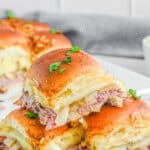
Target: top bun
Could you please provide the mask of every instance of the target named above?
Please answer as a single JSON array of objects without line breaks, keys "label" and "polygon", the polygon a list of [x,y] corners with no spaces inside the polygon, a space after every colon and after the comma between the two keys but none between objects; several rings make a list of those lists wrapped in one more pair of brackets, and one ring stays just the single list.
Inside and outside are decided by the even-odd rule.
[{"label": "top bun", "polygon": [[63,35],[60,31],[56,31],[56,33],[51,33],[50,31],[48,32],[37,32],[31,37],[32,45],[33,45],[32,50],[33,55],[37,56],[36,57],[48,52],[50,52],[50,51],[62,48],[70,48],[72,46],[71,43],[68,38]]},{"label": "top bun", "polygon": [[47,31],[47,32],[50,31],[50,26],[49,28],[48,24],[34,21],[30,21],[22,19],[17,18],[13,18],[11,19],[4,19],[1,21],[1,25],[2,24],[6,26],[8,26],[14,30],[23,34],[27,36],[31,36],[32,35],[36,32]]},{"label": "top bun", "polygon": [[102,135],[100,136],[106,135],[112,131],[122,126],[122,128],[125,124],[127,127],[132,126],[138,127],[141,123],[142,121],[143,127],[146,123],[148,120],[150,124],[150,107],[142,101],[140,100],[129,99],[124,101],[124,106],[120,108],[116,107],[107,106],[107,105],[102,108],[101,112],[97,113],[94,113],[86,117],[86,122],[88,127],[87,132],[88,137],[90,137],[96,135]]}]

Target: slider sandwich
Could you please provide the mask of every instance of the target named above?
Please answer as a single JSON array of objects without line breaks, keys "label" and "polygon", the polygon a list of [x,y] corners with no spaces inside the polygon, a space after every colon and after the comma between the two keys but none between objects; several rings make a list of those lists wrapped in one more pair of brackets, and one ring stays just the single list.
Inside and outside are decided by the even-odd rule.
[{"label": "slider sandwich", "polygon": [[79,124],[75,126],[72,127],[68,125],[65,125],[55,129],[47,131],[44,130],[44,126],[40,124],[39,120],[36,114],[26,111],[28,110],[19,109],[21,110],[16,110],[10,113],[0,124],[0,137],[1,135],[0,142],[0,149],[7,150],[66,150],[74,145],[79,144],[84,135],[84,131],[83,127]]},{"label": "slider sandwich", "polygon": [[126,96],[124,88],[120,82],[116,80],[112,77],[104,72],[102,68],[94,58],[88,54],[84,52],[77,46],[73,46],[72,48],[68,49],[61,49],[50,52],[37,59],[32,65],[28,71],[26,77],[26,81],[24,90],[24,94],[22,97],[22,107],[33,112],[38,114],[41,125],[45,125],[47,130],[58,127],[67,123],[73,121],[91,113],[92,112],[98,112],[105,103],[118,107],[122,107],[123,103],[122,97]]},{"label": "slider sandwich", "polygon": [[150,107],[146,105],[143,101],[139,100],[138,99],[134,100],[130,98],[125,101],[124,102],[124,106],[120,108],[114,107],[112,107],[108,105],[103,107],[100,112],[89,115],[86,119],[87,126],[86,137],[87,148],[90,150],[149,150],[150,148]]},{"label": "slider sandwich", "polygon": [[[28,26],[28,22],[27,24],[24,20],[14,19],[4,19],[0,25],[0,100],[2,100],[11,99],[13,102],[17,100],[20,96],[22,90],[24,79],[24,72],[26,72],[34,60],[41,55],[49,51],[51,51],[57,48],[62,48],[71,47],[71,44],[69,40],[61,33],[54,29],[51,31],[45,24],[39,23],[34,22],[29,24],[34,30],[34,34],[32,34],[32,30],[26,30],[22,29],[23,26]],[[21,33],[25,32],[29,35],[31,33],[30,37],[23,34]],[[21,30],[17,30],[19,29],[21,28]]]}]

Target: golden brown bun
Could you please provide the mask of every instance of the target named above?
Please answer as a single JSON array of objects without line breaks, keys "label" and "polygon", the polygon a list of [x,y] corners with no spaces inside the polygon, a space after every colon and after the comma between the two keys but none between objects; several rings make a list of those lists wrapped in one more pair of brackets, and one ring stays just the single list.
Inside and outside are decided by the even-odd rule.
[{"label": "golden brown bun", "polygon": [[[74,146],[72,145],[78,144],[83,136],[84,132],[83,128],[81,126],[72,128],[67,125],[62,126],[62,127],[47,131],[43,128],[45,127],[40,124],[38,117],[31,119],[24,114],[28,111],[21,109],[12,112],[1,122],[0,127],[0,136],[2,137],[6,137],[10,139],[16,140],[16,143],[21,146],[22,149],[27,150],[25,149],[32,150],[36,150],[34,149],[41,150],[48,150],[54,147],[59,147],[63,150],[65,150],[70,146]],[[60,140],[64,139],[63,140],[63,141]]]},{"label": "golden brown bun", "polygon": [[29,51],[31,45],[28,39],[19,33],[14,31],[8,30],[1,30],[0,33],[0,49],[11,46],[19,46],[23,48],[25,49],[23,50],[27,50]]},{"label": "golden brown bun", "polygon": [[55,49],[72,47],[70,42],[62,33],[58,32],[55,34],[50,33],[50,28],[47,24],[34,21],[29,21],[21,19],[15,18],[13,19],[5,19],[1,20],[0,27],[0,65],[1,69],[0,71],[0,75],[4,73],[13,72],[20,70],[27,70],[33,61],[38,57],[43,54],[53,50]]},{"label": "golden brown bun", "polygon": [[7,25],[0,23],[0,31],[3,30],[8,30],[13,31],[13,28],[6,24]]},{"label": "golden brown bun", "polygon": [[38,118],[32,119],[26,116],[25,113],[28,111],[21,109],[23,110],[19,109],[21,110],[16,110],[12,112],[1,122],[0,127],[0,136],[4,136],[11,139],[16,140],[23,149],[27,149],[32,150],[39,145],[40,141],[44,134],[44,126],[42,126],[39,122]]},{"label": "golden brown bun", "polygon": [[[113,127],[117,126],[119,122],[123,123],[132,124],[133,122],[132,114],[136,111],[137,117],[143,118],[143,120],[146,119],[150,121],[150,109],[143,101],[137,100],[126,100],[128,101],[124,101],[124,106],[121,108],[114,107],[108,106],[104,106],[99,113],[94,113],[88,116],[86,119],[88,127],[88,132],[89,136],[93,136],[91,135],[96,134],[101,133],[106,134],[110,131],[111,127],[113,128]],[[138,121],[138,118],[134,118],[137,119]],[[136,121],[135,119],[134,121]],[[109,126],[110,128],[108,128]]]},{"label": "golden brown bun", "polygon": [[46,31],[44,32],[49,31],[50,31],[50,27],[45,23],[43,23],[35,21],[30,21],[22,19],[17,18],[13,18],[11,19],[3,19],[1,22],[1,24],[5,24],[4,25],[8,26],[14,30],[23,34],[27,36],[32,36],[35,32]]},{"label": "golden brown bun", "polygon": [[[100,150],[100,148],[113,150],[116,148],[122,148],[126,147],[127,149],[132,150],[137,148],[141,148],[147,146],[149,146],[150,142],[150,107],[140,100],[126,99],[128,100],[124,101],[124,106],[121,108],[114,107],[108,106],[104,106],[99,113],[94,113],[86,117],[87,129],[86,136],[86,140],[89,145],[90,150]],[[100,145],[102,146],[97,146]],[[96,147],[95,149],[93,148]]]},{"label": "golden brown bun", "polygon": [[92,57],[88,54],[82,51],[75,53],[71,55],[72,61],[70,65],[66,64],[62,64],[61,67],[62,68],[66,68],[66,70],[61,74],[60,74],[56,71],[51,75],[49,71],[49,65],[55,62],[62,61],[63,61],[66,56],[65,57],[65,53],[69,50],[67,49],[59,49],[46,54],[35,61],[32,65],[27,73],[27,78],[33,80],[31,81],[36,81],[36,87],[41,93],[45,95],[49,105],[53,104],[52,103],[53,98],[56,98],[56,95],[68,84],[76,78],[82,76],[80,75],[85,75],[91,73],[99,73],[100,71],[104,72],[103,71],[100,66],[93,57]]},{"label": "golden brown bun", "polygon": [[54,34],[53,35],[50,31],[48,32],[36,32],[32,38],[31,37],[33,45],[33,49],[32,51],[35,56],[43,54],[51,51],[54,50],[62,48],[70,48],[72,46],[71,43],[68,38],[64,36],[61,32],[57,32]]}]

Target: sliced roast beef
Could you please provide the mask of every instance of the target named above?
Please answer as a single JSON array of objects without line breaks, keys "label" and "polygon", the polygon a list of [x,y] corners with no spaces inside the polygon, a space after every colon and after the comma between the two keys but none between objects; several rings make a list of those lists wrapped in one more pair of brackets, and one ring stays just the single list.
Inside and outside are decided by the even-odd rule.
[{"label": "sliced roast beef", "polygon": [[[73,113],[76,113],[78,117],[78,118],[84,116],[82,115],[88,114],[96,110],[94,110],[98,105],[100,106],[97,111],[99,111],[103,104],[108,103],[115,106],[119,106],[121,105],[116,103],[118,102],[109,100],[118,97],[116,98],[121,98],[121,102],[122,100],[121,96],[122,98],[123,93],[121,90],[117,89],[110,90],[99,92],[97,92],[96,97],[94,97],[90,103],[85,102],[79,109],[77,106],[77,109],[72,111],[72,113],[69,109],[69,115]],[[27,92],[26,92],[21,99],[22,99],[23,103],[22,102],[22,107],[29,110],[34,112],[38,114],[41,124],[46,125],[46,129],[48,130],[53,128],[57,126],[55,122],[57,115],[52,109],[45,107],[44,107],[39,103],[35,100],[35,98],[29,96]],[[67,121],[70,122],[71,118],[70,120],[69,116]]]}]

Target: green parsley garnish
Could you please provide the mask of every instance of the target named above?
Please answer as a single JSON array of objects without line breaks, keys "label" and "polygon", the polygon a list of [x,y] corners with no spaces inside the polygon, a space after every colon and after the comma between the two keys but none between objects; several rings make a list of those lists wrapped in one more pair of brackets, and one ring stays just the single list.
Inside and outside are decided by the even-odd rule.
[{"label": "green parsley garnish", "polygon": [[6,13],[5,14],[6,18],[12,19],[15,18],[15,15],[13,11],[8,10],[4,12]]},{"label": "green parsley garnish", "polygon": [[62,74],[66,69],[67,68],[62,68],[59,70],[59,74]]},{"label": "green parsley garnish", "polygon": [[67,51],[66,54],[68,56],[69,56],[73,53],[78,52],[80,51],[80,47],[76,45],[74,46]]},{"label": "green parsley garnish", "polygon": [[[51,74],[60,67],[60,65],[64,63],[65,64],[69,64],[73,61],[72,60],[70,56],[72,53],[79,52],[80,51],[80,47],[75,45],[76,46],[74,46],[67,51],[66,54],[67,55],[65,59],[64,57],[64,60],[61,62],[56,62],[49,65],[49,70],[50,74]],[[60,74],[63,73],[66,69],[67,68],[62,68],[58,70],[59,75]],[[52,32],[54,30],[55,32],[55,29],[51,29]]]},{"label": "green parsley garnish", "polygon": [[33,119],[34,117],[35,119],[38,115],[39,114],[29,111],[25,113],[26,116]]},{"label": "green parsley garnish", "polygon": [[64,63],[67,64],[71,63],[72,59],[71,61],[71,57],[67,57],[64,59]]},{"label": "green parsley garnish", "polygon": [[49,71],[51,74],[56,70],[57,70],[62,63],[60,62],[56,62],[49,65]]},{"label": "green parsley garnish", "polygon": [[138,99],[142,97],[140,96],[138,96],[136,90],[132,89],[129,89],[128,92],[133,98]]},{"label": "green parsley garnish", "polygon": [[57,32],[57,30],[53,28],[49,31],[53,34],[56,34]]}]

